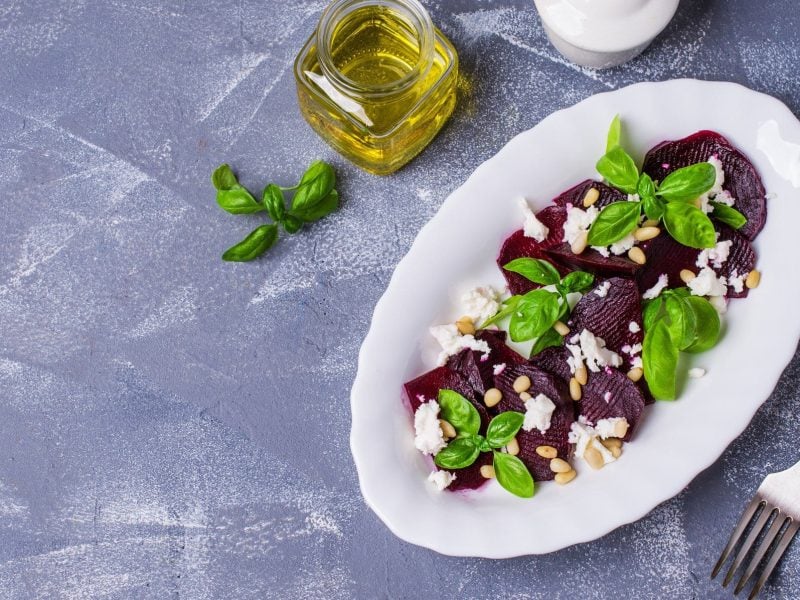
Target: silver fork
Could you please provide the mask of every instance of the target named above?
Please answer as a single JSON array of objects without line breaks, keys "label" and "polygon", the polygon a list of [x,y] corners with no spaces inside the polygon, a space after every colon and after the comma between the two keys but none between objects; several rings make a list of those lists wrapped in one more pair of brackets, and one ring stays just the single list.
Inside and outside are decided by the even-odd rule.
[{"label": "silver fork", "polygon": [[[763,562],[766,561],[747,599],[753,600],[758,594],[781,558],[800,527],[800,462],[786,470],[768,475],[763,481],[741,517],[711,574],[712,580],[716,577],[735,548],[738,549],[722,583],[725,588],[733,579],[737,570],[743,566],[744,571],[734,590],[734,594],[738,595]],[[758,537],[766,527],[770,523],[765,535]],[[752,525],[748,531],[748,526],[752,521]],[[747,536],[741,541],[747,530]]]}]

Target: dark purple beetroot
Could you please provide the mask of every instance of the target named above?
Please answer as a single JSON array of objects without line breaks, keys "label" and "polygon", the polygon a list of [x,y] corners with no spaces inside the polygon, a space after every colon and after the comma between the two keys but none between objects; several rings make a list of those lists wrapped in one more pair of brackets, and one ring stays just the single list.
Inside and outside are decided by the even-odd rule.
[{"label": "dark purple beetroot", "polygon": [[[729,240],[732,242],[728,258],[722,265],[721,269],[715,269],[719,274],[729,278],[735,271],[739,276],[745,275],[755,268],[756,262],[756,257],[755,252],[747,238],[737,231],[725,225],[719,225],[718,229],[720,233],[719,241],[725,241]],[[745,286],[741,292],[737,292],[729,285],[727,293],[727,297],[747,297],[749,289]]]},{"label": "dark purple beetroot", "polygon": [[645,398],[638,386],[634,383],[623,373],[615,369],[607,369],[596,373],[590,372],[587,384],[583,387],[581,400],[578,404],[580,414],[588,419],[591,423],[596,424],[599,420],[607,418],[622,417],[627,419],[629,426],[628,433],[623,440],[628,441],[633,434],[640,419],[645,403]]},{"label": "dark purple beetroot", "polygon": [[735,200],[735,208],[744,214],[748,221],[740,231],[745,237],[751,240],[760,232],[766,221],[767,211],[764,186],[759,175],[749,160],[740,152],[733,147],[728,140],[718,133],[710,131],[700,131],[680,140],[663,142],[649,151],[644,159],[643,170],[655,180],[661,181],[669,173],[679,168],[707,160],[715,154],[721,162],[725,175],[725,181],[723,188],[731,193]]},{"label": "dark purple beetroot", "polygon": [[594,205],[598,210],[613,202],[627,199],[627,195],[622,192],[603,183],[592,180],[585,180],[564,192],[558,196],[553,200],[553,204],[564,207],[568,204],[584,209],[582,202],[587,191],[592,187],[596,188],[599,193],[598,199]]},{"label": "dark purple beetroot", "polygon": [[469,400],[476,408],[481,416],[484,428],[488,423],[489,418],[485,406],[478,399],[470,384],[464,376],[446,367],[438,367],[404,384],[404,388],[412,415],[423,401],[437,400],[439,391],[446,389],[454,390]]},{"label": "dark purple beetroot", "polygon": [[[572,334],[578,334],[585,329],[604,340],[607,347],[622,356],[626,370],[631,367],[631,356],[623,351],[623,347],[643,343],[642,311],[639,291],[634,280],[623,278],[613,278],[596,283],[594,288],[585,294],[573,309],[568,325]],[[602,297],[594,292],[605,283],[609,283],[606,295]],[[637,333],[630,331],[629,324],[634,321],[638,327]]]},{"label": "dark purple beetroot", "polygon": [[468,467],[461,469],[452,469],[448,470],[456,475],[456,478],[447,489],[451,491],[466,490],[477,489],[488,481],[480,472],[481,466],[493,463],[493,457],[492,453],[481,453],[474,463]]},{"label": "dark purple beetroot", "polygon": [[564,266],[571,270],[583,270],[601,276],[633,276],[641,266],[623,256],[613,256],[605,257],[595,250],[589,248],[579,255],[572,253],[569,243],[563,243],[557,246],[545,250],[546,255],[554,262]]},{"label": "dark purple beetroot", "polygon": [[536,481],[553,480],[554,474],[549,467],[549,459],[545,459],[536,454],[535,449],[541,445],[550,445],[557,449],[559,457],[568,460],[571,448],[567,440],[571,424],[575,419],[575,404],[569,396],[568,390],[564,382],[543,370],[529,364],[508,368],[495,378],[495,386],[503,393],[503,398],[496,408],[501,412],[512,410],[525,413],[524,403],[513,389],[513,384],[516,378],[522,375],[527,375],[532,383],[529,393],[533,396],[542,393],[551,399],[556,407],[551,419],[551,426],[543,435],[537,428],[530,431],[520,430],[516,437],[520,447],[519,458],[526,464]]},{"label": "dark purple beetroot", "polygon": [[681,270],[688,269],[697,273],[696,260],[700,251],[680,244],[664,231],[654,239],[644,242],[641,246],[647,258],[646,264],[637,272],[637,281],[639,290],[643,293],[655,285],[662,274],[666,274],[668,278],[668,284],[670,289],[685,286],[679,275]]},{"label": "dark purple beetroot", "polygon": [[531,363],[538,367],[559,378],[566,383],[572,377],[567,360],[572,354],[563,346],[546,348],[531,358]]},{"label": "dark purple beetroot", "polygon": [[481,397],[487,388],[493,387],[494,369],[495,365],[506,364],[508,367],[526,362],[526,359],[507,346],[505,342],[507,336],[506,331],[482,330],[475,334],[476,338],[487,342],[491,350],[487,360],[482,360],[483,352],[466,349],[455,355],[450,357],[446,366],[459,373],[466,378],[475,392]]}]

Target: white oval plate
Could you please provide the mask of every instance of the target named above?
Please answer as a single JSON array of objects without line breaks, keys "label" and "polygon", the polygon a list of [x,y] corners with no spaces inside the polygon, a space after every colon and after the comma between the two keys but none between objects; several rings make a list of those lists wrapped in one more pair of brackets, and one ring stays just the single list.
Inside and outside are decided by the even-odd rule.
[{"label": "white oval plate", "polygon": [[[800,314],[795,306],[800,293],[794,254],[800,220],[800,201],[793,183],[800,186],[800,123],[780,101],[735,84],[676,79],[659,83],[644,83],[589,98],[572,107],[553,114],[509,142],[497,155],[480,166],[444,203],[433,219],[422,229],[409,252],[397,266],[387,290],[378,303],[359,357],[359,366],[351,397],[352,417],[351,446],[365,500],[393,532],[402,539],[445,554],[499,558],[550,552],[599,537],[618,527],[641,518],[660,503],[681,491],[700,471],[711,465],[742,431],[771,392],[795,350],[800,331]],[[755,243],[763,283],[747,299],[731,302],[724,339],[715,349],[692,360],[709,371],[703,379],[689,380],[677,402],[660,402],[650,409],[621,459],[597,472],[585,469],[567,487],[544,481],[532,499],[517,499],[492,482],[474,493],[437,493],[426,480],[432,463],[415,450],[412,418],[402,400],[402,383],[434,367],[436,347],[427,332],[430,325],[455,320],[459,294],[476,284],[504,284],[494,261],[504,238],[521,226],[522,218],[514,198],[524,194],[536,211],[549,204],[554,196],[583,179],[597,177],[594,165],[604,151],[607,128],[615,113],[623,118],[626,148],[639,160],[647,149],[664,139],[677,139],[702,129],[717,130],[748,155],[762,176],[769,194],[767,224]]]}]

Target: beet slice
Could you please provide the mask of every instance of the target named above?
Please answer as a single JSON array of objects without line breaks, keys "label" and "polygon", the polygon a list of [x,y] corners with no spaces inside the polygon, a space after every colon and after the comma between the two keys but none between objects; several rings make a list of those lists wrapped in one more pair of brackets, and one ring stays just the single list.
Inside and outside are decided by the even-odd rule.
[{"label": "beet slice", "polygon": [[598,190],[599,196],[594,205],[598,210],[611,203],[622,200],[627,200],[627,195],[622,192],[603,183],[588,179],[561,193],[552,202],[558,206],[564,207],[568,204],[584,209],[582,202],[585,195],[588,190],[593,187]]},{"label": "beet slice", "polygon": [[450,469],[449,471],[456,475],[456,479],[446,488],[451,491],[468,490],[477,489],[488,481],[480,472],[480,468],[484,465],[490,465],[493,461],[493,457],[492,453],[481,453],[474,463],[466,468],[458,469]]},{"label": "beet slice", "polygon": [[495,378],[495,386],[503,393],[503,398],[497,407],[501,413],[510,410],[526,413],[524,403],[513,389],[513,384],[518,376],[527,375],[531,380],[530,394],[535,397],[539,392],[550,398],[556,406],[552,416],[550,428],[543,434],[537,428],[530,431],[520,430],[516,436],[520,447],[519,457],[529,469],[535,481],[552,480],[554,475],[549,466],[550,460],[540,457],[535,451],[539,445],[549,445],[555,447],[560,457],[568,461],[571,449],[568,439],[571,424],[575,419],[575,406],[563,381],[547,372],[530,364],[513,366],[505,370]]},{"label": "beet slice", "polygon": [[563,346],[546,348],[532,357],[530,362],[537,367],[557,377],[567,384],[572,376],[567,360],[572,354]]},{"label": "beet slice", "polygon": [[476,339],[486,341],[490,348],[490,352],[487,360],[483,360],[484,352],[465,349],[448,359],[446,366],[465,377],[476,394],[482,396],[488,388],[493,387],[494,367],[504,363],[507,367],[526,362],[526,359],[507,346],[505,342],[507,335],[505,331],[496,330],[480,330],[475,335]]},{"label": "beet slice", "polygon": [[583,270],[601,276],[614,276],[618,275],[633,276],[641,266],[624,256],[613,256],[605,257],[595,250],[589,248],[579,255],[573,253],[568,243],[563,243],[557,246],[545,250],[546,255],[554,262],[567,267],[571,270]]},{"label": "beet slice", "polygon": [[642,243],[641,247],[647,258],[645,265],[636,274],[639,290],[643,293],[655,285],[662,274],[666,274],[668,278],[668,287],[673,288],[681,287],[685,285],[680,277],[680,270],[687,269],[697,273],[696,262],[699,250],[685,246],[677,242],[668,233],[664,231],[655,238]]},{"label": "beet slice", "polygon": [[[720,225],[718,228],[720,234],[719,241],[726,241],[730,240],[732,243],[727,260],[722,265],[720,269],[715,269],[719,274],[729,278],[735,270],[738,276],[745,275],[755,268],[756,262],[756,254],[749,241],[746,237],[737,231],[725,225]],[[730,285],[727,292],[727,296],[736,298],[741,297],[747,297],[749,289],[745,286],[741,292],[736,292]]]},{"label": "beet slice", "polygon": [[623,440],[627,441],[631,438],[640,420],[645,404],[645,398],[638,386],[634,383],[623,373],[618,370],[609,368],[597,373],[590,372],[587,383],[583,388],[581,401],[579,403],[579,414],[587,418],[592,424],[596,424],[599,420],[608,418],[623,417],[627,419],[629,426],[628,432]]},{"label": "beet slice", "polygon": [[767,217],[766,194],[763,182],[751,162],[740,152],[732,146],[728,140],[718,133],[706,130],[697,132],[680,140],[663,142],[649,151],[644,159],[643,170],[655,180],[661,181],[668,174],[676,169],[707,160],[714,155],[718,156],[725,174],[725,182],[723,188],[731,193],[735,200],[734,207],[745,215],[748,221],[739,232],[750,240],[754,239],[764,226]]}]

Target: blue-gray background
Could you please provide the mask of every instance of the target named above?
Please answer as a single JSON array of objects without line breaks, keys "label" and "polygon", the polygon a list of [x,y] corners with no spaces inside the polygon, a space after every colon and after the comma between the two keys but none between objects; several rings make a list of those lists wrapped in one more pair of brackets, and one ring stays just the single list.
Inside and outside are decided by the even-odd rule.
[{"label": "blue-gray background", "polygon": [[[640,59],[609,72],[578,69],[562,60],[547,43],[530,1],[427,1],[436,22],[457,45],[465,79],[458,109],[446,129],[414,163],[389,179],[367,175],[343,161],[312,133],[298,114],[290,63],[317,21],[323,2],[251,0],[3,0],[0,8],[0,598],[726,598],[707,574],[745,499],[768,470],[786,467],[797,459],[799,361],[794,361],[745,434],[685,491],[641,520],[599,540],[547,556],[495,561],[443,557],[397,540],[362,502],[349,451],[349,389],[372,309],[416,233],[453,189],[512,137],[551,113],[595,93],[641,81],[685,76],[736,81],[778,97],[800,111],[798,11],[795,0],[684,1],[670,27]],[[251,264],[224,264],[218,255],[260,219],[227,215],[216,207],[208,178],[214,166],[228,160],[256,190],[269,179],[290,184],[315,156],[333,161],[339,172],[343,210],[299,235],[282,241],[267,258]],[[794,547],[767,593],[768,598],[800,598],[800,550]]]}]

